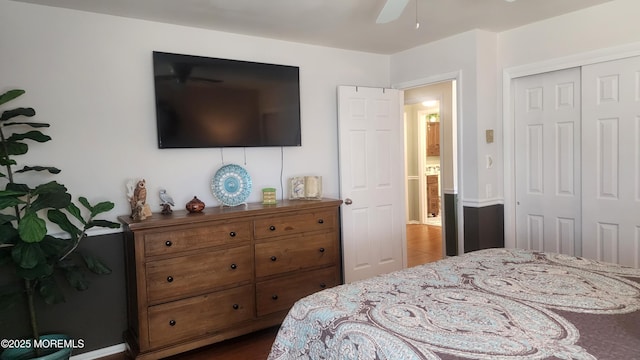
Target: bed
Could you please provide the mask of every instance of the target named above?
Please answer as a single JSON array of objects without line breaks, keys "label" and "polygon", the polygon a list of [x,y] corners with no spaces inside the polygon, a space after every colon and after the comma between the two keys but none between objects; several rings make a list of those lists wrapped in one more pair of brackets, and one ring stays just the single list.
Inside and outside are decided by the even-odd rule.
[{"label": "bed", "polygon": [[280,327],[268,360],[287,359],[593,359],[640,359],[640,269],[626,267],[553,253],[508,249],[486,249],[325,290],[299,300],[291,309]]}]

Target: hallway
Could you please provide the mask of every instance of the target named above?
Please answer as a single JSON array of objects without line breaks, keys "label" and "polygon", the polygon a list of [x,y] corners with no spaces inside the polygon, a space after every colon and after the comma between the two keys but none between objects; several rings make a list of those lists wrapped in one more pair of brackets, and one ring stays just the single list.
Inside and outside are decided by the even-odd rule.
[{"label": "hallway", "polygon": [[439,226],[424,225],[420,224],[408,224],[406,233],[407,235],[407,266],[411,267],[422,264],[435,261],[442,259],[442,242],[441,227]]}]

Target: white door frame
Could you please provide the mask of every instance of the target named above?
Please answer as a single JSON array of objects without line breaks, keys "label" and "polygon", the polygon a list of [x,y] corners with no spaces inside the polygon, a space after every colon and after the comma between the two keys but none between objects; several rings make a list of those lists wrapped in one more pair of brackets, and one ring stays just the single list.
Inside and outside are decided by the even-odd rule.
[{"label": "white door frame", "polygon": [[426,130],[426,117],[427,111],[421,109],[417,115],[419,136],[418,137],[418,150],[419,154],[418,159],[418,164],[419,202],[419,216],[421,224],[425,224],[427,220],[427,200],[428,194],[427,189],[426,178],[424,175],[424,170],[426,167],[426,149],[427,145]]},{"label": "white door frame", "polygon": [[[463,86],[462,79],[462,70],[457,71],[435,75],[425,78],[394,84],[390,87],[400,90],[407,90],[413,88],[427,86],[446,81],[456,81],[455,92],[456,103],[454,111],[456,116],[451,118],[455,120],[453,125],[456,130],[462,122],[463,111],[461,111],[463,102],[462,92],[461,90]],[[454,188],[457,193],[458,200],[456,204],[458,241],[458,255],[464,254],[464,221],[462,201],[464,189],[463,184],[463,167],[461,166],[463,155],[463,138],[462,131],[456,131],[456,142],[457,146],[453,149],[456,162],[455,168],[451,170],[454,172]],[[443,257],[446,257],[446,232],[444,223],[442,228],[443,240]],[[403,251],[406,255],[406,237],[403,244]],[[406,148],[406,143],[402,145]],[[440,130],[442,135],[442,126]]]},{"label": "white door frame", "polygon": [[640,43],[633,44],[581,53],[565,57],[528,64],[506,68],[503,71],[502,91],[503,97],[503,126],[504,142],[503,146],[504,176],[504,216],[505,248],[515,248],[516,230],[515,203],[516,199],[515,192],[515,168],[514,164],[515,142],[515,132],[513,101],[513,91],[512,84],[514,79],[520,77],[539,74],[552,71],[560,70],[635,56],[640,56]]}]

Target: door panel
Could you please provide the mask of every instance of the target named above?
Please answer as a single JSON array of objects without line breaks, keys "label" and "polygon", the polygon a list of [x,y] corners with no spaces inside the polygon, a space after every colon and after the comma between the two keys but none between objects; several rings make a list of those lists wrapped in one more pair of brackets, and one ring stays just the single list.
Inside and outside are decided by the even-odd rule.
[{"label": "door panel", "polygon": [[640,56],[590,65],[583,67],[583,156],[585,160],[583,166],[583,254],[587,257],[631,266],[640,267]]},{"label": "door panel", "polygon": [[580,115],[581,111],[580,86],[580,69],[570,69],[515,79],[515,98],[516,198],[516,247],[556,252],[579,256],[581,251],[581,238],[580,139]]},{"label": "door panel", "polygon": [[404,177],[403,160],[403,125],[401,117],[402,92],[390,89],[339,86],[338,91],[339,167],[341,198],[346,201],[342,206],[342,233],[345,281],[346,283],[403,268],[403,251],[405,231]]}]

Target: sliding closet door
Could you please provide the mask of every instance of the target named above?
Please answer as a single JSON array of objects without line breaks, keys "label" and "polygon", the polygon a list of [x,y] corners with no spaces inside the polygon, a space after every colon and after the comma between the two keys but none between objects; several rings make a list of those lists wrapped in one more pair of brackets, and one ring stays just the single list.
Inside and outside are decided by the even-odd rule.
[{"label": "sliding closet door", "polygon": [[575,68],[519,78],[514,81],[514,93],[516,197],[516,247],[521,248],[563,253],[571,255],[580,255],[581,248],[580,139],[580,70]]},{"label": "sliding closet door", "polygon": [[583,256],[630,266],[640,267],[640,58],[636,57],[591,65],[583,67],[583,151]]}]

